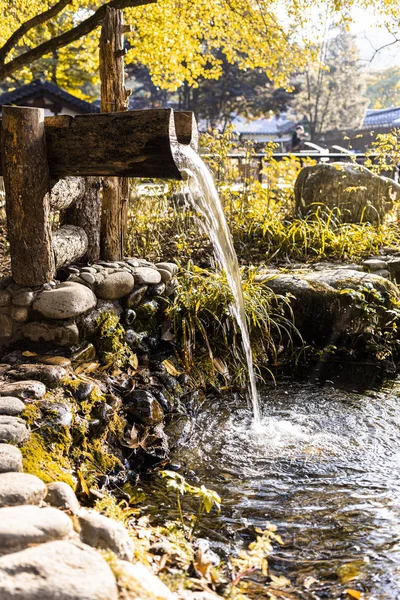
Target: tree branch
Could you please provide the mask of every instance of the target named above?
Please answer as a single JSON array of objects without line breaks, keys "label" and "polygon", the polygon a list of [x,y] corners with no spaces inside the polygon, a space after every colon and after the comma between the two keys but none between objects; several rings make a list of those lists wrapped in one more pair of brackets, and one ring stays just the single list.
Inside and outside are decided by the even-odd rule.
[{"label": "tree branch", "polygon": [[66,46],[86,35],[101,24],[104,18],[107,7],[121,9],[128,7],[136,7],[156,2],[158,0],[112,0],[99,8],[95,13],[75,27],[64,33],[41,44],[35,48],[31,49],[8,62],[0,66],[0,79],[4,79],[19,69],[39,59],[43,56],[53,51]]},{"label": "tree branch", "polygon": [[59,0],[54,6],[28,20],[21,25],[10,37],[0,49],[0,63],[4,63],[6,56],[15,46],[18,42],[27,32],[41,24],[44,23],[52,18],[62,11],[66,6],[72,2],[72,0]]}]

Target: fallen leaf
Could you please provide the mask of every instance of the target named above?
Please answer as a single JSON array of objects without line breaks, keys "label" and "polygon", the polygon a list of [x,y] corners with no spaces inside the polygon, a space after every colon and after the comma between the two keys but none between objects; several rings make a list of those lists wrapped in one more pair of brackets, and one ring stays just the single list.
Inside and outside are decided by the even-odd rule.
[{"label": "fallen leaf", "polygon": [[166,359],[167,360],[162,361],[162,364],[170,375],[176,377],[178,377],[182,372],[177,370],[173,363],[170,361]]},{"label": "fallen leaf", "polygon": [[290,580],[283,576],[276,576],[272,574],[269,575],[272,583],[271,587],[278,588],[289,587],[291,584]]},{"label": "fallen leaf", "polygon": [[336,572],[340,580],[344,584],[357,579],[362,576],[362,572],[361,568],[364,564],[363,561],[355,561],[355,562],[344,564],[337,568]]},{"label": "fallen leaf", "polygon": [[59,356],[50,356],[48,357],[44,356],[39,358],[38,359],[39,362],[44,364],[60,366],[70,366],[71,362],[68,358]]},{"label": "fallen leaf", "polygon": [[345,592],[348,595],[352,598],[353,598],[357,600],[361,600],[362,598],[362,594],[359,590],[351,589],[346,589]]},{"label": "fallen leaf", "polygon": [[23,354],[22,355],[27,357],[31,357],[38,356],[38,354],[34,352],[29,351],[25,351],[21,353]]}]

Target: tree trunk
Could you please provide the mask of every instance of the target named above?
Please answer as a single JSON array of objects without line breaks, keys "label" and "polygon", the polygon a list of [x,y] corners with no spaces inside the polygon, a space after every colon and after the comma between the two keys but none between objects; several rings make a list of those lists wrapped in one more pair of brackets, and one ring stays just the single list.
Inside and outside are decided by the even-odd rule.
[{"label": "tree trunk", "polygon": [[6,205],[8,234],[10,245],[12,276],[17,283],[29,286],[39,285],[51,280],[55,274],[55,264],[51,241],[49,218],[50,209],[48,192],[50,187],[44,126],[44,109],[4,106],[3,111],[1,147],[3,172],[6,195]]},{"label": "tree trunk", "polygon": [[52,210],[62,210],[67,208],[72,204],[81,200],[85,193],[85,179],[82,177],[66,177],[55,182],[54,181],[49,194],[49,202]]},{"label": "tree trunk", "polygon": [[88,239],[86,233],[82,228],[71,225],[65,225],[56,231],[53,236],[53,245],[56,267],[57,269],[70,264],[82,258],[88,250]]},{"label": "tree trunk", "polygon": [[95,177],[87,177],[85,180],[85,192],[83,197],[75,204],[71,206],[61,213],[61,225],[74,225],[83,229],[86,233],[88,240],[88,246],[86,254],[82,260],[92,263],[100,258],[100,211],[101,207],[100,192],[101,183],[99,178]]},{"label": "tree trunk", "polygon": [[[100,42],[101,112],[118,112],[127,110],[129,94],[125,88],[124,81],[124,37],[123,14],[121,10],[107,8],[105,18],[102,26]],[[102,212],[101,221],[101,255],[104,260],[122,260],[126,240],[129,187],[128,179],[112,178],[103,182]]]}]

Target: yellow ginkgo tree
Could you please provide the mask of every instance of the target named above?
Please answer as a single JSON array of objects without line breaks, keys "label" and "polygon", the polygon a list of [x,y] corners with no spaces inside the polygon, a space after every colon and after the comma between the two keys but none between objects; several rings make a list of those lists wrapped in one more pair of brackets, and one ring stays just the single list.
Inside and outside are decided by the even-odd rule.
[{"label": "yellow ginkgo tree", "polygon": [[[307,61],[311,60],[315,40],[307,23],[315,17],[315,0],[80,0],[0,0],[0,83],[14,77],[30,79],[38,60],[44,73],[56,69],[56,80],[64,87],[76,89],[81,85],[76,73],[80,70],[95,82],[97,75],[97,63],[98,29],[101,25],[107,6],[124,9],[125,20],[132,25],[132,31],[128,36],[129,48],[126,61],[142,64],[147,67],[155,84],[164,89],[175,90],[184,83],[194,86],[200,77],[214,79],[221,77],[221,66],[218,55],[222,52],[227,61],[244,69],[262,68],[272,83],[278,86],[287,85],[292,73],[303,69]],[[399,19],[398,0],[326,0],[327,9],[346,18],[353,6],[368,7],[384,13],[392,22]]]}]

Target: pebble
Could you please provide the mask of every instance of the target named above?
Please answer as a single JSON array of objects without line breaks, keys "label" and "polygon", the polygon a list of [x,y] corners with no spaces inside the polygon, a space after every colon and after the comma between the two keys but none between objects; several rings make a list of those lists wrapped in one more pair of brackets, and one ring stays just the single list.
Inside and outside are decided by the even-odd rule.
[{"label": "pebble", "polygon": [[164,417],[164,413],[162,407],[153,395],[148,390],[134,389],[124,400],[124,408],[128,416],[128,421],[133,422],[129,417],[132,417],[134,422],[139,422],[149,426],[154,425],[162,421]]},{"label": "pebble", "polygon": [[17,416],[25,409],[25,405],[19,398],[10,396],[0,397],[0,415]]},{"label": "pebble", "polygon": [[22,330],[24,337],[34,342],[52,342],[64,347],[73,346],[77,344],[79,340],[79,331],[77,325],[74,323],[57,324],[44,321],[38,321],[25,324]]},{"label": "pebble", "polygon": [[127,308],[134,308],[138,306],[142,300],[146,293],[148,289],[148,285],[144,285],[139,287],[135,287],[126,300],[126,304]]},{"label": "pebble", "polygon": [[23,290],[22,288],[22,290],[15,294],[12,299],[12,303],[17,306],[26,307],[30,306],[32,303],[34,299],[35,295],[31,289],[27,289]]},{"label": "pebble", "polygon": [[30,474],[13,472],[9,472],[0,474],[0,506],[14,506],[24,504],[40,504],[45,497],[46,493],[46,487],[42,480],[35,476]]},{"label": "pebble", "polygon": [[96,295],[88,288],[78,283],[68,281],[60,284],[57,288],[43,292],[38,296],[33,305],[33,308],[47,318],[52,319],[67,319],[82,314],[95,306],[97,302]]},{"label": "pebble", "polygon": [[156,263],[156,267],[159,269],[168,271],[171,275],[171,276],[175,276],[176,275],[178,271],[178,267],[175,263],[167,262],[162,262],[160,263]]},{"label": "pebble", "polygon": [[80,278],[90,285],[92,285],[95,283],[96,279],[94,275],[91,273],[83,272],[80,274]]},{"label": "pebble", "polygon": [[9,444],[0,443],[0,473],[15,472],[22,472],[23,468],[23,460],[21,452],[16,446]]},{"label": "pebble", "polygon": [[66,482],[53,482],[47,485],[47,494],[44,500],[49,504],[60,509],[67,510],[76,515],[80,511],[80,506],[74,491]]},{"label": "pebble", "polygon": [[118,522],[94,511],[82,510],[79,514],[80,537],[83,542],[95,548],[110,550],[116,554],[120,558],[127,560],[131,560],[133,556],[134,548],[133,542],[124,526]]},{"label": "pebble", "polygon": [[61,511],[51,507],[39,508],[38,506],[26,505],[18,506],[0,508],[0,553],[12,552],[32,544],[38,544],[68,537],[72,534],[73,530],[72,521],[66,514]]},{"label": "pebble", "polygon": [[12,443],[16,445],[20,444],[27,440],[30,436],[30,432],[24,420],[18,417],[14,416],[0,415],[0,443]]},{"label": "pebble", "polygon": [[12,383],[8,383],[0,385],[0,396],[15,396],[22,399],[27,398],[41,399],[46,393],[46,386],[42,383],[38,381],[32,380],[21,381]]},{"label": "pebble", "polygon": [[160,283],[161,279],[161,275],[157,270],[150,267],[138,267],[134,269],[134,276],[136,284],[143,284],[147,285],[152,284],[156,284]]},{"label": "pebble", "polygon": [[9,377],[18,380],[31,380],[33,379],[41,382],[51,388],[57,387],[67,372],[64,368],[60,366],[40,364],[20,364],[12,369],[7,373]]},{"label": "pebble", "polygon": [[127,295],[132,291],[134,284],[134,279],[131,273],[124,271],[119,271],[107,276],[103,282],[99,284],[96,291],[96,295],[100,298],[106,300],[115,300]]},{"label": "pebble", "polygon": [[118,600],[118,592],[115,578],[109,566],[99,553],[85,545],[65,540],[59,540],[36,546],[0,557],[0,599],[9,600]]}]

